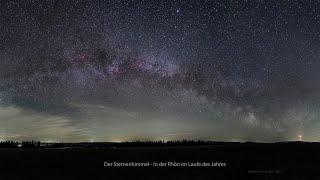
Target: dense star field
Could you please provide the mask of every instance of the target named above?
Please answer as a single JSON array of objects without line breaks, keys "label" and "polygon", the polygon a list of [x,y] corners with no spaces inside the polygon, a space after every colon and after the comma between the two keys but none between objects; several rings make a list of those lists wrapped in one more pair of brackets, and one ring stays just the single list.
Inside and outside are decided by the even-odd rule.
[{"label": "dense star field", "polygon": [[276,141],[299,140],[299,136],[306,141],[320,141],[320,115],[320,3],[313,1],[263,1],[217,1],[201,0],[197,1],[181,0],[154,1],[134,0],[129,1],[33,0],[9,1],[0,1],[0,140],[16,140],[33,139],[45,141],[119,141],[141,139],[159,140],[196,139],[224,141]]}]

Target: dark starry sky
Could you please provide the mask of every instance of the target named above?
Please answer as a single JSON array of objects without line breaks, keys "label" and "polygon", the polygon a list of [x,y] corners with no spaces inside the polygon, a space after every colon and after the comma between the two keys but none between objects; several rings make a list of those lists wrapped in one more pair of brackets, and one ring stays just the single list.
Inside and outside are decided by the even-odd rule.
[{"label": "dark starry sky", "polygon": [[297,140],[301,134],[306,141],[319,141],[320,75],[320,1],[280,1],[276,0],[238,1],[181,0],[155,1],[138,0],[124,1],[37,0],[13,1],[0,1],[0,136],[2,140],[12,140],[35,139],[45,141],[118,141],[140,139],[162,140],[183,139],[221,140],[230,141],[276,141]]}]

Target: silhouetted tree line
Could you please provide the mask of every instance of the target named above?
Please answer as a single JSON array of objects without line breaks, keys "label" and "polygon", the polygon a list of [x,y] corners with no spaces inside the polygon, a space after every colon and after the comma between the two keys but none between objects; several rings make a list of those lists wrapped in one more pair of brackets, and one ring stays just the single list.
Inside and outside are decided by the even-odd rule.
[{"label": "silhouetted tree line", "polygon": [[12,141],[1,141],[0,144],[0,148],[14,148],[18,147],[18,142]]},{"label": "silhouetted tree line", "polygon": [[140,147],[147,146],[191,146],[208,145],[215,145],[230,144],[237,143],[235,142],[222,142],[212,141],[194,140],[183,140],[165,141],[143,141],[137,140],[139,141],[131,141],[123,142],[118,144],[119,147],[140,146]]},{"label": "silhouetted tree line", "polygon": [[39,148],[41,144],[40,141],[36,141],[30,140],[32,141],[23,141],[20,143],[16,141],[1,141],[0,144],[0,148],[19,148],[17,147],[26,148]]},{"label": "silhouetted tree line", "polygon": [[21,146],[23,148],[39,148],[41,143],[39,142],[41,141],[35,141],[31,140],[33,141],[22,141]]},{"label": "silhouetted tree line", "polygon": [[239,142],[221,142],[213,141],[191,140],[186,140],[164,141],[153,141],[149,140],[145,141],[139,140],[134,141],[116,142],[98,142],[90,143],[92,142],[72,143],[41,143],[40,141],[36,141],[30,140],[32,141],[22,141],[21,143],[14,141],[4,141],[0,142],[0,148],[44,148],[48,147],[53,148],[99,148],[122,147],[155,147],[184,146],[188,146],[211,145],[221,145],[232,144],[241,143]]}]

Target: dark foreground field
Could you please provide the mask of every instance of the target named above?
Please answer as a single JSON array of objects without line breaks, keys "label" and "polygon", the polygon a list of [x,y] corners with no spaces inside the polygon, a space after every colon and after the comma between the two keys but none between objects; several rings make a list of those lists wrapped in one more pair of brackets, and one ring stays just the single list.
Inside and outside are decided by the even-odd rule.
[{"label": "dark foreground field", "polygon": [[[24,148],[0,149],[0,179],[32,179],[36,178],[47,179],[146,179],[214,179],[214,177],[221,177],[219,179],[239,179],[244,176],[248,179],[320,179],[320,144],[316,143],[290,143],[268,144],[238,143],[240,144],[210,145],[201,146],[157,147],[119,147],[97,148],[92,147],[88,148],[44,148],[30,149]],[[125,162],[134,162],[149,163],[149,167],[115,167],[114,162],[124,163]],[[208,164],[221,163],[220,166],[202,166],[204,162]],[[184,167],[174,166],[174,163],[184,164]],[[158,163],[158,167],[154,166],[153,162]],[[108,162],[110,166],[104,166]],[[187,163],[190,167],[185,167]]]}]

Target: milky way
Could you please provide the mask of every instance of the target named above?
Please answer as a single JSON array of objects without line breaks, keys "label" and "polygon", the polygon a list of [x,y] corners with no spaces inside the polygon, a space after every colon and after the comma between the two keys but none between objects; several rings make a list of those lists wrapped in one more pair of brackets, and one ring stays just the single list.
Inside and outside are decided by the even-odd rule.
[{"label": "milky way", "polygon": [[139,139],[163,140],[184,139],[196,139],[224,141],[277,141],[298,140],[300,134],[305,141],[318,141],[320,125],[319,117],[320,95],[320,3],[300,1],[169,1],[63,1],[56,0],[46,1],[29,0],[25,1],[0,1],[0,140],[14,140],[33,139],[45,141],[119,141]]}]

